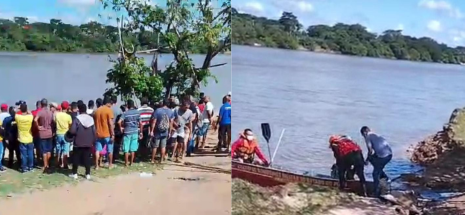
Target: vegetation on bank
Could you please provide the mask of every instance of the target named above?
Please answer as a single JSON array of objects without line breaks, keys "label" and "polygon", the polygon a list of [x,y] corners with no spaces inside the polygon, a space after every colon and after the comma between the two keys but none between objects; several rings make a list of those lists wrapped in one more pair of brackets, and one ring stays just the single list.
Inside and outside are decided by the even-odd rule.
[{"label": "vegetation on bank", "polygon": [[305,29],[294,14],[290,12],[283,12],[281,17],[277,20],[260,17],[244,13],[240,13],[233,7],[232,12],[233,19],[232,26],[234,30],[232,38],[234,44],[245,45],[257,45],[269,47],[289,49],[297,49],[304,48],[312,51],[316,51],[338,53],[348,55],[374,57],[406,60],[443,63],[457,64],[465,62],[465,47],[460,47],[453,48],[441,43],[436,42],[434,39],[426,37],[417,38],[402,34],[402,30],[387,30],[378,35],[374,33],[367,31],[366,27],[359,24],[354,24],[350,25],[341,23],[335,24],[334,26],[322,25],[318,25],[310,26]]},{"label": "vegetation on bank", "polygon": [[[105,25],[95,21],[91,21],[87,23],[79,25],[75,25],[64,23],[59,19],[51,19],[48,23],[44,22],[30,22],[26,17],[14,17],[14,20],[0,19],[0,51],[27,51],[50,52],[65,52],[98,53],[113,53],[118,52],[119,47],[118,28],[110,25]],[[139,49],[153,49],[158,47],[158,34],[151,31],[141,31],[137,32],[131,32],[125,35],[125,41],[133,45]],[[207,53],[207,45],[201,40],[196,43],[191,43],[188,49],[190,53]],[[167,41],[161,38],[159,42],[162,47],[166,45]]]}]

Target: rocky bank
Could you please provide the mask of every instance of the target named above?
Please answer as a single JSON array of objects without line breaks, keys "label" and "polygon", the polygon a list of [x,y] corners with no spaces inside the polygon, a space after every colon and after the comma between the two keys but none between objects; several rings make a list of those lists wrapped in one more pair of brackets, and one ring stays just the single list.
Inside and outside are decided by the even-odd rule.
[{"label": "rocky bank", "polygon": [[[411,152],[411,161],[426,167],[422,175],[405,175],[404,179],[414,185],[444,191],[444,190],[461,193],[465,193],[465,108],[457,108],[452,113],[448,122],[443,126],[442,130],[433,135],[428,137],[414,146]],[[430,207],[431,214],[465,214],[465,195],[461,195],[447,200],[447,201],[439,204],[435,204]]]},{"label": "rocky bank", "polygon": [[416,178],[417,182],[430,188],[437,189],[448,189],[461,192],[465,192],[465,108],[458,108],[453,111],[449,120],[449,122],[444,125],[442,130],[420,142],[412,149],[411,161],[426,167],[423,175]]}]

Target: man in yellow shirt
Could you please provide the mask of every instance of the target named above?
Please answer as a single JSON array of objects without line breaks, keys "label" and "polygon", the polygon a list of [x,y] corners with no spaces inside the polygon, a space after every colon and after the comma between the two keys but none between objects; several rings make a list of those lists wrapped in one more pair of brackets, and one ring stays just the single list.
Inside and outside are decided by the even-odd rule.
[{"label": "man in yellow shirt", "polygon": [[[57,164],[58,164],[63,168],[68,169],[68,160],[70,149],[70,143],[65,140],[65,135],[68,131],[72,123],[72,119],[70,115],[68,113],[61,111],[62,107],[58,105],[57,110],[56,108],[54,120],[56,123],[56,146],[55,150]],[[60,158],[62,158],[62,163],[60,163]]]},{"label": "man in yellow shirt", "polygon": [[29,171],[33,170],[34,154],[34,150],[33,137],[31,131],[33,120],[33,116],[27,109],[27,104],[21,104],[20,107],[21,114],[15,114],[15,120],[17,125],[18,133],[18,139],[20,146],[19,145],[22,160],[21,161],[21,168],[23,173],[29,172]]}]

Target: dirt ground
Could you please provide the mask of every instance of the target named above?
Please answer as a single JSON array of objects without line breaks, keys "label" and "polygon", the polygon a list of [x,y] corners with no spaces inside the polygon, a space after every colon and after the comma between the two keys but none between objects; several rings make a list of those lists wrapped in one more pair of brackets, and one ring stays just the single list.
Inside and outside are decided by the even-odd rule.
[{"label": "dirt ground", "polygon": [[[187,167],[167,161],[163,169],[151,177],[141,177],[139,172],[104,179],[100,178],[94,178],[90,181],[84,181],[74,185],[70,184],[44,191],[36,191],[29,194],[13,194],[10,198],[0,201],[1,214],[41,214],[58,215],[62,214],[73,215],[119,215],[136,214],[140,215],[159,214],[169,215],[186,214],[213,214],[217,215],[226,214],[231,214],[231,175],[203,169]],[[229,170],[231,169],[230,157],[218,156],[211,155],[186,158],[183,161]],[[216,133],[210,132],[207,142],[213,145],[217,142]]]},{"label": "dirt ground", "polygon": [[[138,173],[99,180],[82,182],[75,186],[69,185],[51,190],[13,197],[0,203],[2,214],[44,214],[57,215],[65,213],[69,215],[99,215],[110,214],[115,215],[136,214],[140,215],[147,214],[204,214],[231,214],[231,179],[229,174],[217,173],[191,168],[168,165],[151,178],[142,178]],[[216,166],[227,168],[229,162],[228,158],[197,157],[189,160],[193,162],[209,163],[214,162],[218,164],[221,160],[225,164]]]}]

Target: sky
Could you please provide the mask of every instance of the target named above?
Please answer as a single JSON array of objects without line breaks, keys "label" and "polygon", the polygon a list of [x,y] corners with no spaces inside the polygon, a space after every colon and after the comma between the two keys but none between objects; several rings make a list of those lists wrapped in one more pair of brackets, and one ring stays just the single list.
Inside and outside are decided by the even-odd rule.
[{"label": "sky", "polygon": [[357,23],[365,26],[370,31],[378,34],[388,29],[402,30],[404,34],[419,37],[426,36],[451,46],[465,46],[465,0],[232,0],[232,6],[236,8],[239,12],[243,12],[275,19],[279,18],[283,11],[290,12],[297,16],[300,22],[306,27],[310,25],[321,24],[333,25],[339,22],[349,24],[353,24]]}]

